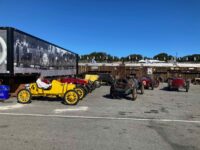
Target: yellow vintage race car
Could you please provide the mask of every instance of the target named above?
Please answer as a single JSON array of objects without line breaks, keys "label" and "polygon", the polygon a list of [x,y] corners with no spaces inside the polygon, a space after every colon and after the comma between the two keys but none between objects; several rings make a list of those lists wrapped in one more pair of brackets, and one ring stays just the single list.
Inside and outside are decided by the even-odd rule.
[{"label": "yellow vintage race car", "polygon": [[99,79],[99,75],[90,74],[86,74],[85,76],[85,80],[88,81],[92,82],[95,87],[96,88],[100,87],[101,83],[100,85]]},{"label": "yellow vintage race car", "polygon": [[62,83],[56,80],[53,80],[51,84],[52,84],[51,88],[49,89],[43,89],[38,87],[36,83],[32,83],[27,86],[23,89],[18,92],[17,99],[19,103],[23,103],[23,104],[32,102],[31,101],[31,98],[34,97],[41,97],[39,96],[46,97],[59,97],[63,99],[63,103],[65,104],[72,105],[76,105],[79,101],[79,95],[77,91],[74,89],[76,89],[76,85],[74,84],[70,84]]}]

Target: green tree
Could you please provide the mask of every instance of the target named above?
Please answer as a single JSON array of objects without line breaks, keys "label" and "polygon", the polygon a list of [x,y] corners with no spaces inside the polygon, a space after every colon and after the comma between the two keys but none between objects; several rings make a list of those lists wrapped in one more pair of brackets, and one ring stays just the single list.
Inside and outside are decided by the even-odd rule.
[{"label": "green tree", "polygon": [[183,62],[200,62],[200,54],[194,54],[192,55],[187,55],[180,58],[180,61]]},{"label": "green tree", "polygon": [[81,56],[80,59],[81,62],[91,62],[92,59],[95,59],[96,62],[110,62],[119,61],[119,58],[115,56],[110,56],[112,55],[102,52],[92,52],[92,53],[84,55]]},{"label": "green tree", "polygon": [[132,54],[128,56],[129,60],[134,61],[138,61],[142,59],[143,58],[142,55],[138,54]]},{"label": "green tree", "polygon": [[166,61],[169,60],[169,55],[166,53],[161,53],[156,55],[152,58],[154,59],[162,61]]}]

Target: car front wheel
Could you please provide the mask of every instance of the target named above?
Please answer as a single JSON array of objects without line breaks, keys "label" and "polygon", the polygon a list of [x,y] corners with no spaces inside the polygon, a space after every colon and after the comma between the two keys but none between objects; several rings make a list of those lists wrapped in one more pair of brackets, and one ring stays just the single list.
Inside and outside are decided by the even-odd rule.
[{"label": "car front wheel", "polygon": [[144,94],[144,85],[142,83],[141,87],[140,91],[141,89],[141,94]]},{"label": "car front wheel", "polygon": [[71,105],[76,105],[79,101],[79,97],[78,93],[74,90],[70,90],[66,92],[63,99],[64,100],[64,104]]},{"label": "car front wheel", "polygon": [[190,91],[189,90],[189,83],[187,81],[186,86],[186,92]]},{"label": "car front wheel", "polygon": [[17,99],[18,103],[26,104],[31,102],[31,95],[30,91],[26,89],[23,89],[19,91],[17,95]]},{"label": "car front wheel", "polygon": [[133,88],[132,93],[132,99],[133,101],[137,99],[137,92],[136,88]]}]

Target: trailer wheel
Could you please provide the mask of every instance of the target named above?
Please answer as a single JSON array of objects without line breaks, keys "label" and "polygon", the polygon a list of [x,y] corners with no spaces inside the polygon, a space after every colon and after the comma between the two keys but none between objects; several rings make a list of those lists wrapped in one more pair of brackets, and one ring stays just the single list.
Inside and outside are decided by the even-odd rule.
[{"label": "trailer wheel", "polygon": [[17,95],[17,99],[18,103],[26,104],[31,102],[31,95],[30,91],[26,89],[23,89],[19,91]]},{"label": "trailer wheel", "polygon": [[78,93],[74,90],[70,90],[66,92],[63,99],[64,100],[64,104],[71,105],[76,105],[79,101],[79,97]]}]

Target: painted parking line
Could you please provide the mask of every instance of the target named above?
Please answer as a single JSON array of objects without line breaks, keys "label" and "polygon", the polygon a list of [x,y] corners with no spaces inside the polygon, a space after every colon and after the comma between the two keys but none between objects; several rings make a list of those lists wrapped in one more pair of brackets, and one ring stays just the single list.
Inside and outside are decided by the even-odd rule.
[{"label": "painted parking line", "polygon": [[150,121],[163,122],[167,122],[184,123],[195,123],[200,124],[200,121],[198,120],[185,120],[163,119],[158,119],[154,118],[156,119],[148,118],[129,118],[123,117],[125,118],[111,117],[103,117],[99,116],[101,117],[95,116],[82,116],[66,115],[55,115],[39,114],[31,114],[15,113],[0,113],[0,115],[13,116],[21,116],[38,117],[50,117],[48,118],[52,117],[63,118],[80,119],[91,119],[108,120],[121,120],[138,121]]},{"label": "painted parking line", "polygon": [[88,109],[88,107],[86,106],[79,106],[81,107],[77,107],[62,109],[56,109],[55,108],[54,113],[59,113],[68,112],[73,111],[71,112],[78,111],[87,111]]},{"label": "painted parking line", "polygon": [[0,106],[0,111],[3,110],[7,110],[16,109],[24,107],[24,105],[22,104],[17,104],[13,105],[5,106]]}]

